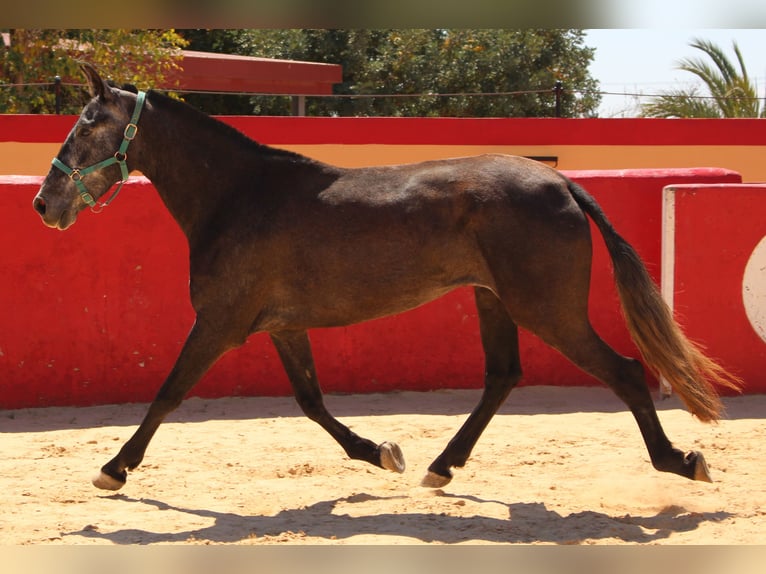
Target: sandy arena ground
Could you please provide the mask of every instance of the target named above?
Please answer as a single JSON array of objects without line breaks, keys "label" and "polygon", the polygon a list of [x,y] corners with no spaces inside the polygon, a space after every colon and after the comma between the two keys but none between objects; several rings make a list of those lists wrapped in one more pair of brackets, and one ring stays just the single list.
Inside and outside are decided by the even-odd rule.
[{"label": "sandy arena ground", "polygon": [[456,470],[453,483],[435,491],[418,486],[431,460],[442,450],[478,399],[478,391],[448,391],[326,397],[329,410],[360,434],[376,441],[398,441],[407,459],[407,469],[401,476],[348,459],[327,433],[302,416],[291,398],[189,399],[159,430],[141,467],[130,473],[127,484],[117,495],[98,491],[89,480],[118,450],[143,417],[146,405],[0,411],[0,505],[0,545],[260,544],[665,544],[763,544],[766,540],[766,394],[725,399],[728,415],[719,425],[705,425],[690,416],[675,398],[657,403],[665,430],[678,448],[703,450],[716,483],[701,483],[654,471],[631,415],[609,391],[601,388],[523,387],[515,391],[484,434],[465,468]]}]

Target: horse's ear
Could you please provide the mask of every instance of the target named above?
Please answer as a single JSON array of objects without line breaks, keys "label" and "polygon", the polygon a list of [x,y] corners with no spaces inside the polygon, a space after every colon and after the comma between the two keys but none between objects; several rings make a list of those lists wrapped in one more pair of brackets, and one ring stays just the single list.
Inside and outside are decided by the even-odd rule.
[{"label": "horse's ear", "polygon": [[92,97],[97,97],[103,100],[107,100],[111,98],[112,92],[109,86],[100,76],[97,70],[90,64],[86,62],[80,62],[80,66],[86,77],[90,93]]}]

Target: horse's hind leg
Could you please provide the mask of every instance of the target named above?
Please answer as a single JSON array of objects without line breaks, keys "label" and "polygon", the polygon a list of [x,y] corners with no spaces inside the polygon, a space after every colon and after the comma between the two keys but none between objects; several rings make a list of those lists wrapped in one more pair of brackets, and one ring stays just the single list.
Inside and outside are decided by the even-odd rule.
[{"label": "horse's hind leg", "polygon": [[321,390],[317,380],[309,339],[305,331],[270,333],[271,338],[279,354],[293,389],[297,402],[309,419],[318,423],[341,445],[350,458],[366,461],[376,466],[400,473],[404,471],[405,463],[401,450],[395,443],[385,442],[378,445],[367,439],[361,438],[333,417],[327,410],[324,404]]},{"label": "horse's hind leg", "polygon": [[466,421],[444,450],[431,464],[422,482],[423,487],[440,487],[449,483],[452,477],[451,467],[463,467],[478,439],[500,406],[521,377],[518,341],[518,329],[500,300],[489,289],[475,287],[475,296],[480,325],[481,339],[485,354],[485,374],[484,389],[480,401]]},{"label": "horse's hind leg", "polygon": [[663,430],[647,385],[643,367],[639,361],[619,355],[596,334],[585,316],[579,320],[569,320],[560,324],[558,329],[533,329],[541,338],[561,352],[582,369],[608,385],[629,408],[638,425],[654,467],[659,471],[672,472],[696,480],[711,481],[704,457],[698,452],[685,453],[673,447]]},{"label": "horse's hind leg", "polygon": [[685,453],[673,446],[663,430],[645,379],[644,370],[639,361],[619,355],[598,336],[588,324],[588,329],[583,336],[565,342],[560,338],[555,344],[567,357],[584,370],[607,384],[628,407],[636,420],[654,468],[666,472],[672,472],[691,479],[712,482],[702,453],[696,452]]}]

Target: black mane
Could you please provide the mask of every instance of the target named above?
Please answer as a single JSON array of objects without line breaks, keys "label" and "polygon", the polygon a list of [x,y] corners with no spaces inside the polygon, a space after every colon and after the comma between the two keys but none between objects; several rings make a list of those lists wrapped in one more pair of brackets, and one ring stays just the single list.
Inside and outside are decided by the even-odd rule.
[{"label": "black mane", "polygon": [[267,154],[303,162],[314,162],[314,160],[292,151],[274,148],[256,141],[235,128],[201,111],[186,103],[163,94],[154,90],[150,90],[147,95],[152,104],[158,108],[183,116],[185,121],[192,122],[216,133],[223,137],[236,141],[241,145],[250,147],[262,154]]}]

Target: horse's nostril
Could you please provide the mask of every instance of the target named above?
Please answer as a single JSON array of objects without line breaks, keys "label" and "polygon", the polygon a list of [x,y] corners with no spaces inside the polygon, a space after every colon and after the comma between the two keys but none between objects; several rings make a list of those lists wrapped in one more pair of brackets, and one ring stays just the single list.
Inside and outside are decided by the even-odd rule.
[{"label": "horse's nostril", "polygon": [[41,198],[40,197],[36,197],[33,202],[33,206],[36,211],[41,215],[44,215],[46,211],[46,205],[45,201]]}]

